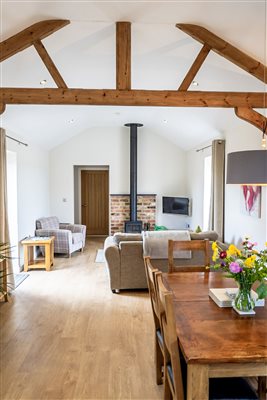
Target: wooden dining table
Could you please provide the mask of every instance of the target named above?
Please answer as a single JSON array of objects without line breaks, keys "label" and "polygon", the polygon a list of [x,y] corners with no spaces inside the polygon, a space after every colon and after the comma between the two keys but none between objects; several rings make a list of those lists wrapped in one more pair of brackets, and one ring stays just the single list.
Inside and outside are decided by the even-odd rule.
[{"label": "wooden dining table", "polygon": [[179,344],[187,365],[187,400],[207,400],[209,396],[209,378],[228,377],[260,377],[260,400],[266,399],[267,353],[267,313],[266,300],[264,306],[255,307],[255,315],[240,315],[231,307],[220,308],[209,296],[209,288],[227,288],[236,287],[235,281],[224,276],[218,272],[179,272],[171,274],[163,273],[163,281],[166,287],[173,292],[177,334]]}]

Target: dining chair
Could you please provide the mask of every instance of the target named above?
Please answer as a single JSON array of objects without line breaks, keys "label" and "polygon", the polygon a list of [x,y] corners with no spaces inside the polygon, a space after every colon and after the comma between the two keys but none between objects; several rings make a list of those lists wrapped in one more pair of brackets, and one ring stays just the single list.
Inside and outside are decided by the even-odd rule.
[{"label": "dining chair", "polygon": [[163,384],[163,377],[162,379],[163,371],[164,360],[163,345],[163,339],[160,325],[157,295],[156,284],[156,274],[162,274],[159,270],[154,268],[151,263],[150,257],[144,257],[145,270],[151,303],[155,329],[155,355],[156,377],[156,381],[158,385]]},{"label": "dining chair", "polygon": [[176,326],[173,306],[172,305],[172,292],[167,290],[163,283],[161,275],[157,275],[157,293],[160,323],[162,329],[163,339],[163,348],[165,357],[164,362],[164,399],[167,400],[171,399],[178,400],[184,400],[184,389],[180,355],[179,354],[179,349],[178,340],[176,332]]},{"label": "dining chair", "polygon": [[[156,287],[158,291],[157,296],[163,337],[164,361],[164,400],[184,400],[186,397],[186,381],[187,377],[185,361],[180,349],[179,342],[176,331],[176,326],[173,299],[173,294],[166,289],[162,280],[162,275],[156,275],[157,283]],[[255,400],[259,398],[246,379],[238,377],[236,378],[213,378],[209,379],[209,400]]]},{"label": "dining chair", "polygon": [[[210,247],[208,238],[203,240],[198,240],[180,241],[168,240],[168,273],[177,272],[209,272],[209,267],[210,263],[209,252],[210,254],[209,247]],[[174,264],[174,257],[175,259],[174,252],[177,251],[192,251],[190,252],[197,251],[203,253],[203,264],[199,265],[187,265],[183,267],[180,266],[176,268]]]}]

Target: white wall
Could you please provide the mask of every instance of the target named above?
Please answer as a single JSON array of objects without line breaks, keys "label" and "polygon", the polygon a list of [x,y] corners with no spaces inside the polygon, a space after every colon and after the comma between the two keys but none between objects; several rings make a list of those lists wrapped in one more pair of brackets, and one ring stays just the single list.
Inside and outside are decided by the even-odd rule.
[{"label": "white wall", "polygon": [[[256,218],[242,214],[240,204],[240,185],[226,185],[225,192],[225,241],[239,244],[246,235],[258,243],[259,247],[263,246],[267,237],[267,222],[266,187],[262,188],[261,218]],[[198,225],[202,226],[203,218],[203,183],[204,157],[210,153],[210,148],[198,153],[194,150],[188,152],[186,156],[188,192],[192,197],[193,201],[193,211],[190,224],[193,230]],[[244,150],[261,150],[261,136],[260,131],[251,125],[236,118],[229,119],[228,130],[217,138],[226,138],[226,154],[230,152]],[[204,145],[212,143],[205,143]]]},{"label": "white wall", "polygon": [[[17,179],[18,185],[17,190],[18,202],[18,241],[29,235],[34,235],[35,226],[35,222],[37,218],[50,215],[49,196],[49,154],[48,152],[34,146],[30,142],[28,147],[22,146],[7,138],[7,149],[16,153],[17,157]],[[19,139],[18,135],[12,132],[7,131],[6,134]],[[23,258],[20,263],[23,264]]]},{"label": "white wall", "polygon": [[[225,214],[225,237],[228,242],[240,243],[245,236],[249,236],[253,241],[257,242],[259,247],[263,248],[265,242],[267,237],[267,225],[266,202],[266,187],[262,187],[261,218],[257,218],[242,214],[240,204],[241,200],[240,187],[239,185],[226,185],[225,198],[226,213]],[[261,150],[261,134],[259,130],[242,121],[240,123],[240,129],[227,131],[226,136],[226,151],[227,153],[235,151],[246,150]]]},{"label": "white wall", "polygon": [[[102,165],[109,166],[110,176],[110,194],[129,194],[129,140],[130,134],[128,128],[120,128],[95,128],[89,129],[67,142],[51,151],[50,155],[51,177],[51,208],[52,214],[58,215],[61,221],[74,221],[74,166],[82,165],[97,166]],[[166,225],[170,228],[185,228],[186,217],[182,216],[161,214],[161,195],[171,195],[185,196],[185,155],[183,151],[173,144],[143,127],[138,130],[138,193],[142,194],[157,193],[157,224]],[[63,203],[63,198],[67,200]]]}]

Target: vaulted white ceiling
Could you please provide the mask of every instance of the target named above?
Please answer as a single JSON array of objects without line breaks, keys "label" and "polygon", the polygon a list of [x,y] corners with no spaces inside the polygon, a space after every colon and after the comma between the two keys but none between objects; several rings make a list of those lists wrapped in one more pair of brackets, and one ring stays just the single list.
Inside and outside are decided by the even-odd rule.
[{"label": "vaulted white ceiling", "polygon": [[[45,19],[70,19],[70,24],[43,40],[45,46],[68,86],[78,88],[115,88],[115,21],[132,21],[132,89],[177,89],[202,46],[199,43],[175,27],[175,23],[190,23],[201,25],[266,65],[266,1],[178,1],[174,2],[162,1],[122,1],[90,2],[38,1],[33,2],[15,1],[1,1],[1,41],[24,29],[32,24]],[[1,117],[1,126],[15,132],[21,139],[35,143],[47,149],[54,147],[85,130],[96,127],[122,126],[125,122],[141,122],[156,133],[164,136],[186,150],[213,138],[220,137],[227,128],[229,119],[233,119],[235,124],[244,124],[235,115],[233,109],[128,107],[96,106],[9,106]],[[199,87],[190,86],[190,90],[229,91],[266,91],[263,83],[211,51],[196,77]],[[44,65],[33,47],[16,54],[1,64],[1,87],[40,87],[40,80],[47,79],[47,87],[56,87]]]}]

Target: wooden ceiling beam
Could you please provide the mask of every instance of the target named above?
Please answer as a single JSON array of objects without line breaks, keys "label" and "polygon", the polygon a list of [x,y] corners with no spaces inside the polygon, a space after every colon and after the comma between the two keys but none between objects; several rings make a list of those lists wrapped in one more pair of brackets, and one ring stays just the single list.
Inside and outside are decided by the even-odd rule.
[{"label": "wooden ceiling beam", "polygon": [[195,77],[201,66],[205,60],[210,51],[210,46],[206,44],[205,43],[189,70],[183,81],[178,89],[179,91],[183,91],[187,90]]},{"label": "wooden ceiling beam", "polygon": [[116,25],[116,88],[119,90],[131,90],[131,22],[117,22]]},{"label": "wooden ceiling beam", "polygon": [[264,100],[265,93],[239,92],[206,92],[196,91],[144,90],[125,90],[103,89],[54,89],[44,88],[40,89],[22,88],[0,88],[0,103],[7,104],[24,104],[79,105],[103,105],[126,106],[146,106],[179,107],[193,107],[234,108],[239,107],[262,108],[266,107]]},{"label": "wooden ceiling beam", "polygon": [[263,133],[266,128],[267,124],[267,118],[261,114],[257,112],[251,108],[247,107],[236,107],[235,110],[235,114],[240,118],[250,123],[262,131]]},{"label": "wooden ceiling beam", "polygon": [[33,42],[33,44],[36,50],[44,63],[50,74],[59,88],[67,88],[67,86],[61,75],[58,70],[53,61],[49,55],[46,49],[40,40],[37,40]]},{"label": "wooden ceiling beam", "polygon": [[69,24],[71,22],[68,20],[45,20],[34,24],[0,43],[0,62],[1,62],[23,50],[31,46],[35,41],[43,39],[60,29]]},{"label": "wooden ceiling beam", "polygon": [[180,24],[180,23],[175,26],[192,37],[203,44],[206,44],[210,46],[212,50],[241,68],[260,80],[267,83],[267,67],[258,61],[236,48],[226,41],[215,35],[211,32],[204,28],[200,26],[191,24]]}]

